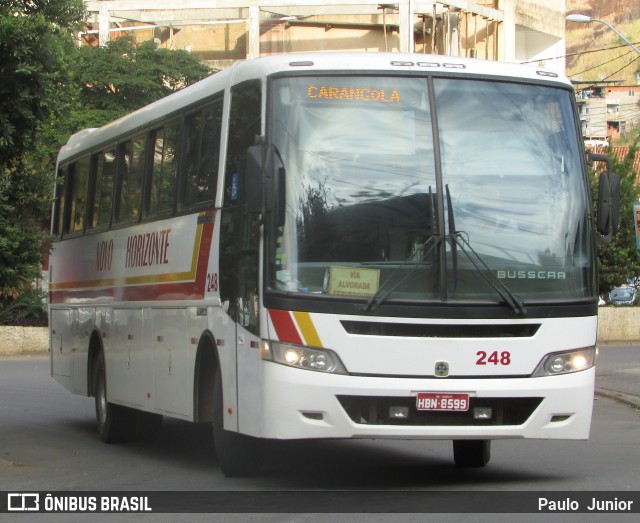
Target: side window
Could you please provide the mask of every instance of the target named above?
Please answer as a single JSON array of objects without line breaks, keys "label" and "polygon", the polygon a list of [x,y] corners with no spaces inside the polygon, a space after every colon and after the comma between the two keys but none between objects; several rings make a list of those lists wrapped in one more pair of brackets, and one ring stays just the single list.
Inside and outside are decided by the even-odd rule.
[{"label": "side window", "polygon": [[173,211],[175,198],[177,190],[177,177],[179,161],[178,153],[180,136],[180,123],[176,121],[154,131],[150,135],[153,145],[153,164],[151,176],[151,182],[148,192],[149,197],[148,214],[153,215],[167,214]]},{"label": "side window", "polygon": [[68,166],[64,166],[58,170],[58,174],[55,187],[54,209],[52,215],[54,221],[52,229],[52,233],[54,237],[59,238],[63,235],[63,230],[65,211],[65,194],[66,190],[68,173],[69,171]]},{"label": "side window", "polygon": [[113,198],[113,191],[116,168],[116,158],[115,149],[111,149],[94,155],[94,160],[93,169],[95,169],[95,179],[91,217],[89,227],[94,228],[103,228],[108,227],[110,223]]},{"label": "side window", "polygon": [[222,98],[198,112],[186,117],[186,166],[183,196],[183,206],[187,208],[197,207],[208,202],[213,202],[217,183],[217,174],[219,158],[221,127],[222,118]]},{"label": "side window", "polygon": [[67,232],[76,233],[84,231],[87,208],[87,201],[89,174],[90,158],[87,156],[72,164],[69,171],[69,198],[70,210],[69,221]]},{"label": "side window", "polygon": [[140,136],[119,145],[118,150],[118,205],[116,219],[116,223],[130,223],[138,221],[140,214],[140,210],[144,169],[144,164],[145,140],[144,136]]},{"label": "side window", "polygon": [[261,84],[259,80],[251,80],[234,86],[231,91],[231,104],[229,120],[229,132],[225,168],[224,207],[235,206],[238,202],[240,187],[240,174],[243,170],[248,147],[255,144],[255,137],[261,133]]}]

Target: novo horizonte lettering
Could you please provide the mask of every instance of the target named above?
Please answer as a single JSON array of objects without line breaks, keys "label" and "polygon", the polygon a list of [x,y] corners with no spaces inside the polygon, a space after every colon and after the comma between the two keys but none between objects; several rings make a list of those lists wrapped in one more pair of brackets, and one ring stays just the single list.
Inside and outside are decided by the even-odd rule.
[{"label": "novo horizonte lettering", "polygon": [[131,268],[158,265],[170,263],[168,259],[169,235],[172,229],[166,229],[161,231],[135,235],[128,237],[125,264],[125,268]]}]

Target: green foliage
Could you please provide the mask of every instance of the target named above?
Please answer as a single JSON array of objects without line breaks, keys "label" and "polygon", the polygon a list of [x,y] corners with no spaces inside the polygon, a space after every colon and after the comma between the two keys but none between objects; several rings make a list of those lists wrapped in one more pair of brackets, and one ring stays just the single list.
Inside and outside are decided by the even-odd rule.
[{"label": "green foliage", "polygon": [[[599,279],[599,290],[601,294],[608,293],[613,287],[623,284],[629,278],[640,275],[640,251],[636,248],[635,229],[633,210],[633,203],[640,200],[640,187],[638,183],[638,176],[633,167],[634,158],[638,151],[640,140],[639,134],[623,161],[619,161],[612,157],[612,172],[617,173],[621,179],[621,208],[618,232],[611,243],[598,245]],[[598,180],[595,170],[591,171],[591,185],[594,202],[598,201]]]},{"label": "green foliage", "polygon": [[76,30],[80,28],[82,23],[85,19],[85,9],[83,0],[4,0],[0,6],[0,16],[15,16],[32,17],[36,15],[41,15],[55,27],[66,29]]},{"label": "green foliage", "polygon": [[42,230],[41,219],[47,211],[48,205],[42,198],[38,187],[42,182],[42,178],[34,171],[25,171],[22,165],[4,170],[0,174],[0,298],[18,296],[27,288],[38,274],[39,267],[46,244],[45,235]]},{"label": "green foliage", "polygon": [[104,48],[74,47],[75,32],[81,28],[86,16],[83,0],[3,0],[0,4],[0,310],[9,310],[7,301],[21,296],[29,289],[48,246],[47,236],[42,229],[50,214],[57,153],[70,135],[86,127],[97,127],[169,94],[210,74],[210,70],[186,52],[158,49],[152,41],[137,46],[131,38],[121,38]]},{"label": "green foliage", "polygon": [[47,326],[47,320],[46,293],[35,289],[29,289],[15,299],[4,299],[0,300],[0,325],[16,325]]},{"label": "green foliage", "polygon": [[85,46],[78,50],[76,69],[76,83],[81,89],[78,100],[78,109],[75,115],[78,129],[99,126],[166,96],[209,75],[211,71],[186,51],[158,48],[152,40],[137,45],[131,36],[124,36],[101,48]]},{"label": "green foliage", "polygon": [[43,175],[41,165],[43,156],[32,156],[37,144],[36,136],[43,123],[55,116],[66,97],[70,56],[73,52],[73,31],[84,18],[84,5],[82,0],[7,0],[0,5],[0,299],[15,298],[28,289],[37,273],[45,247],[45,236],[42,231],[42,223],[49,214],[48,196],[51,192],[51,174]]},{"label": "green foliage", "polygon": [[83,16],[83,0],[44,0],[37,2],[11,0],[0,5],[0,169],[11,163],[19,162],[32,145],[39,125],[53,112],[67,81],[66,70],[63,66],[69,53],[73,51],[72,29],[81,18],[74,20],[72,15]]}]

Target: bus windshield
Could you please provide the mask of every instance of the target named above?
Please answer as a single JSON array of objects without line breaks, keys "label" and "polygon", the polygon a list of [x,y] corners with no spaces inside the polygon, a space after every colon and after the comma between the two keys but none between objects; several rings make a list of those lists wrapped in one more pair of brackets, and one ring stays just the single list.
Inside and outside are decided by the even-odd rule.
[{"label": "bus windshield", "polygon": [[269,255],[267,291],[298,294],[358,297],[366,302],[372,300],[502,302],[497,284],[526,303],[542,300],[577,300],[592,297],[594,291],[588,197],[570,91],[553,87],[493,80],[406,77],[336,76],[278,78],[272,81],[269,131],[270,143],[277,152],[274,194],[282,194],[283,220],[270,219]]}]

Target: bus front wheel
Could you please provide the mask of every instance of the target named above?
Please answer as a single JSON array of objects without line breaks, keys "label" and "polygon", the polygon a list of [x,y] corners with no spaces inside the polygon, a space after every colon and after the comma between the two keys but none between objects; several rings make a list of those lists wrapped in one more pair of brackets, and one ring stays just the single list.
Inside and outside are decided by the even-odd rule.
[{"label": "bus front wheel", "polygon": [[228,477],[244,477],[256,475],[260,471],[261,459],[261,443],[259,439],[234,432],[224,430],[224,414],[222,384],[221,374],[219,367],[215,371],[213,397],[213,411],[212,415],[214,443],[217,461],[223,474]]},{"label": "bus front wheel", "polygon": [[135,412],[125,407],[113,404],[108,402],[107,397],[106,378],[104,356],[101,350],[98,356],[96,363],[94,375],[94,387],[95,407],[97,426],[98,432],[102,441],[108,443],[127,441],[132,439],[136,428],[135,419]]},{"label": "bus front wheel", "polygon": [[454,461],[457,467],[472,468],[484,467],[490,460],[490,456],[491,440],[454,440],[453,445]]}]

